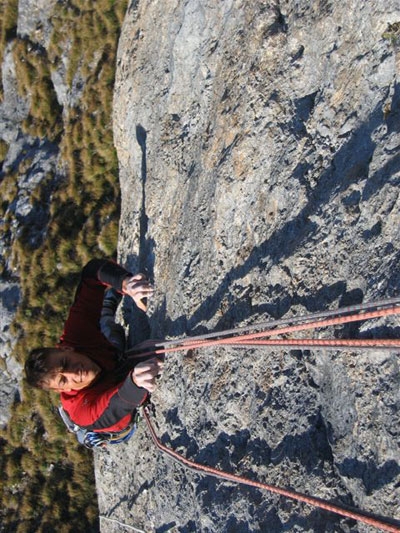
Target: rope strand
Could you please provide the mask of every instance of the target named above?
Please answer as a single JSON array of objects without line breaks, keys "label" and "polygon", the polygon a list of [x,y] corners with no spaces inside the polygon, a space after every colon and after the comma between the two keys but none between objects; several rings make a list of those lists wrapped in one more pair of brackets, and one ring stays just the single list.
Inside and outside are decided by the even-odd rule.
[{"label": "rope strand", "polygon": [[[313,321],[301,324],[266,330],[260,332],[243,334],[220,339],[200,340],[194,340],[191,338],[183,339],[175,341],[177,345],[172,347],[165,347],[150,349],[142,353],[132,350],[127,353],[143,356],[165,354],[177,351],[186,351],[190,349],[202,348],[220,345],[243,344],[249,344],[249,341],[259,340],[264,337],[269,337],[275,335],[289,334],[290,333],[335,325],[340,325],[357,321],[361,321],[388,316],[400,314],[400,306],[392,306],[392,307],[345,316],[339,316],[332,318]],[[393,346],[398,347],[398,344]]]},{"label": "rope strand", "polygon": [[124,527],[137,533],[146,533],[144,530],[130,525],[120,521],[103,515],[99,515],[100,520],[105,520],[118,525]]},{"label": "rope strand", "polygon": [[200,474],[213,476],[222,479],[233,482],[247,485],[305,503],[313,507],[317,507],[344,517],[353,519],[360,522],[373,526],[379,529],[393,533],[400,533],[400,527],[374,517],[364,515],[357,511],[346,509],[335,504],[329,503],[321,499],[299,493],[288,489],[284,489],[276,486],[251,480],[242,476],[231,474],[221,470],[194,462],[188,459],[161,443],[152,425],[147,407],[143,407],[143,415],[152,439],[157,448],[162,452],[166,454],[185,467],[195,471]]},{"label": "rope strand", "polygon": [[[268,330],[275,327],[290,324],[294,324],[305,321],[309,321],[332,316],[340,316],[351,313],[366,311],[376,308],[381,308],[392,307],[400,303],[400,297],[392,297],[394,298],[380,299],[375,301],[343,307],[335,310],[327,310],[309,314],[290,317],[243,326],[217,332],[212,332],[202,335],[186,337],[181,339],[177,339],[165,340],[155,343],[155,347],[165,348],[179,344],[189,342],[195,342],[198,340],[206,340],[234,334],[256,329]],[[128,354],[138,352],[137,348],[133,347],[125,353]]]},{"label": "rope strand", "polygon": [[379,349],[388,348],[392,350],[396,348],[400,349],[400,340],[394,339],[308,339],[257,339],[249,341],[244,340],[240,341],[233,340],[228,345],[239,346],[291,346],[295,345],[299,347],[308,348],[318,347],[331,348],[350,347]]}]

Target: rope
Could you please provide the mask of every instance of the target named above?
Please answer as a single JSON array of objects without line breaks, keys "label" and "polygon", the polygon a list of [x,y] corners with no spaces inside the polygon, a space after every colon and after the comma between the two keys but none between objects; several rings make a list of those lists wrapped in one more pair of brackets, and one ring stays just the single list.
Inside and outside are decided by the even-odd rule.
[{"label": "rope", "polygon": [[[384,300],[315,314],[263,323],[200,336],[155,343],[153,347],[144,353],[137,349],[130,350],[127,355],[135,353],[141,356],[162,354],[180,350],[186,350],[221,345],[246,346],[286,346],[302,348],[336,348],[349,347],[357,349],[389,349],[400,348],[400,340],[394,339],[278,339],[265,338],[277,335],[285,335],[295,332],[400,314],[400,298],[395,298],[388,300]],[[158,449],[185,467],[203,475],[209,475],[225,480],[250,486],[302,502],[307,504],[375,527],[384,531],[399,533],[400,529],[398,525],[391,524],[385,519],[380,519],[364,513],[337,505],[315,497],[302,494],[295,491],[256,481],[211,467],[197,463],[188,459],[161,443],[151,423],[148,408],[144,406],[143,415],[152,439]],[[258,332],[237,334],[250,329],[264,329]]]},{"label": "rope", "polygon": [[321,499],[296,492],[289,489],[282,488],[272,485],[251,480],[242,476],[233,474],[211,467],[197,463],[188,459],[161,443],[150,420],[148,408],[144,406],[143,411],[143,416],[147,424],[152,440],[158,449],[185,467],[190,469],[202,475],[210,475],[225,480],[250,486],[305,503],[313,507],[317,507],[344,517],[352,519],[375,527],[384,531],[395,533],[400,533],[400,527],[391,524],[383,520],[370,516],[365,515],[357,511],[346,509],[335,504],[329,503]]},{"label": "rope", "polygon": [[392,350],[395,348],[400,348],[400,340],[394,339],[269,339],[253,340],[249,342],[245,340],[241,341],[237,341],[233,339],[230,343],[223,343],[225,344],[243,346],[289,346],[293,347],[293,345],[300,348],[308,348],[323,347],[338,348],[342,347],[379,349],[388,348]]},{"label": "rope", "polygon": [[[158,348],[156,347],[140,354],[140,356],[155,355],[164,354],[172,352],[220,345],[241,344],[249,344],[249,341],[259,340],[264,337],[269,337],[273,335],[278,335],[287,334],[300,331],[349,323],[357,321],[362,321],[387,316],[400,314],[400,306],[390,306],[392,307],[367,312],[363,312],[346,316],[337,316],[333,318],[312,321],[301,324],[272,329],[267,329],[261,332],[243,334],[243,335],[230,336],[226,338],[203,340],[202,339],[188,338],[175,341],[176,346],[170,347],[165,346]],[[399,347],[398,341],[394,341],[393,347]],[[139,353],[131,349],[128,354]],[[340,340],[335,341],[339,347]],[[276,344],[282,345],[285,343],[281,342]],[[392,341],[379,341],[382,342],[393,342]],[[335,346],[331,342],[330,346]]]},{"label": "rope", "polygon": [[[217,332],[211,332],[206,334],[178,339],[164,340],[154,344],[154,346],[162,347],[166,348],[177,344],[201,340],[206,340],[234,334],[256,329],[268,330],[278,326],[298,323],[304,321],[315,320],[321,318],[326,318],[332,316],[341,316],[350,313],[360,312],[377,308],[392,307],[400,303],[400,296],[386,299],[380,299],[373,302],[369,302],[345,307],[334,310],[327,310],[310,314],[284,318],[272,321],[265,321],[251,325],[247,325]],[[125,353],[128,355],[137,352],[137,348],[133,347]]]}]

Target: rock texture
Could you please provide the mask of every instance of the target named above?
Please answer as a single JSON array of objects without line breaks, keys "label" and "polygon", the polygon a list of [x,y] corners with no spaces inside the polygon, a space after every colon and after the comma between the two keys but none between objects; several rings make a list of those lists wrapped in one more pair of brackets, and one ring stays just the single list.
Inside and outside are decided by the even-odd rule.
[{"label": "rock texture", "polygon": [[14,283],[0,283],[0,427],[2,427],[7,423],[9,416],[9,408],[15,399],[19,396],[18,385],[18,381],[21,375],[21,368],[14,358],[10,356],[15,340],[10,331],[10,329],[20,297],[18,284]]},{"label": "rock texture", "polygon": [[[398,294],[399,270],[400,87],[398,77],[399,45],[381,37],[389,24],[400,20],[398,4],[393,0],[371,2],[289,1],[272,2],[195,0],[162,2],[133,1],[128,10],[120,44],[114,111],[115,135],[121,167],[122,209],[119,258],[133,270],[146,268],[158,289],[148,318],[152,337],[164,338],[220,330],[262,320],[327,309]],[[399,383],[400,379],[398,353],[376,352],[302,351],[218,348],[168,356],[165,373],[154,399],[158,432],[163,441],[192,459],[261,480],[353,506],[400,521]],[[374,529],[279,497],[192,474],[156,453],[143,425],[129,444],[96,455],[100,513],[148,532],[279,532],[283,531],[366,532]],[[398,336],[400,329],[397,319],[319,331],[321,337]],[[133,334],[139,332],[128,302],[123,312]],[[102,531],[121,531],[115,523],[102,519]]]}]

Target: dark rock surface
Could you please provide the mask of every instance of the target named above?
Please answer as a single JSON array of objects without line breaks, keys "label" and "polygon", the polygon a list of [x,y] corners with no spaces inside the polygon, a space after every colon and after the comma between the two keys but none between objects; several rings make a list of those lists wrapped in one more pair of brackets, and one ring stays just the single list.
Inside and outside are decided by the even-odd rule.
[{"label": "dark rock surface", "polygon": [[[185,2],[132,2],[128,10],[120,43],[114,106],[115,135],[121,168],[122,210],[119,257],[131,270],[147,270],[158,289],[149,313],[150,336],[160,338],[214,331],[265,320],[328,309],[398,295],[400,126],[399,44],[381,37],[389,24],[400,20],[398,4],[390,0],[371,3],[286,1],[276,2],[189,0]],[[397,352],[373,351],[358,352],[237,349],[225,347],[168,355],[165,373],[154,397],[157,430],[163,441],[196,461],[400,521],[399,361]],[[373,528],[266,493],[190,473],[156,452],[143,423],[135,437],[127,444],[95,455],[101,515],[148,532],[373,532]],[[398,337],[398,318],[319,330],[318,337]],[[127,302],[122,310],[133,340],[146,333]],[[103,518],[102,531],[121,531],[122,526]]]}]

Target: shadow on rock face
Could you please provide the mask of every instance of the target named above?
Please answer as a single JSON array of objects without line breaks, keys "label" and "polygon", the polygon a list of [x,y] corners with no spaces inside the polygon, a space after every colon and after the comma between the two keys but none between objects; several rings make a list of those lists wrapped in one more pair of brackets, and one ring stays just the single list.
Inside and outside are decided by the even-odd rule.
[{"label": "shadow on rock face", "polygon": [[347,458],[342,463],[337,465],[337,467],[341,475],[350,478],[356,478],[362,480],[366,490],[366,495],[371,495],[374,491],[383,487],[393,481],[400,473],[400,466],[396,461],[392,460],[386,461],[383,465],[378,467],[373,461],[368,462],[360,461],[354,458]]},{"label": "shadow on rock face", "polygon": [[[319,226],[312,220],[312,216],[321,212],[332,200],[338,194],[349,190],[349,197],[343,202],[366,201],[382,189],[389,176],[393,176],[400,168],[400,155],[395,155],[386,168],[380,168],[369,176],[369,165],[377,145],[373,138],[373,133],[383,122],[382,106],[378,105],[371,113],[368,120],[361,124],[349,137],[333,157],[331,166],[321,173],[315,186],[311,188],[308,182],[307,174],[311,169],[308,164],[300,163],[294,171],[292,176],[307,190],[307,203],[299,213],[275,230],[272,235],[261,244],[253,248],[242,263],[225,274],[215,292],[207,297],[191,316],[180,317],[172,321],[166,315],[166,304],[157,311],[154,318],[169,335],[197,334],[203,332],[204,328],[201,324],[215,317],[224,301],[229,304],[216,329],[228,328],[241,321],[267,313],[276,318],[283,316],[293,305],[300,304],[309,310],[322,310],[339,297],[344,305],[361,303],[363,295],[360,288],[347,293],[347,280],[339,281],[313,292],[305,286],[305,296],[287,294],[284,287],[274,287],[267,303],[253,307],[249,297],[240,297],[231,292],[236,280],[242,279],[255,269],[264,270],[270,265],[277,265],[294,254],[306,242],[314,242],[317,247]],[[369,177],[361,195],[355,195],[351,188],[353,184],[363,181]],[[155,243],[142,248],[151,248],[148,260],[153,264]],[[370,238],[370,232],[379,230],[378,226],[365,233],[366,239]],[[145,141],[141,138],[139,142],[145,155]]]},{"label": "shadow on rock face", "polygon": [[[320,228],[313,217],[322,211],[340,192],[344,197],[343,204],[350,209],[356,209],[359,203],[368,201],[382,189],[389,179],[400,170],[400,157],[395,153],[386,166],[370,173],[370,163],[375,150],[374,131],[384,123],[381,103],[372,112],[367,120],[344,139],[341,147],[333,157],[331,166],[321,172],[314,186],[310,186],[307,175],[313,168],[308,162],[299,162],[292,176],[306,191],[307,202],[298,214],[290,216],[263,242],[251,250],[241,264],[224,273],[218,287],[188,316],[183,314],[172,320],[168,316],[168,302],[164,299],[149,322],[146,315],[137,316],[132,312],[128,321],[140,336],[136,342],[151,335],[149,326],[159,334],[177,336],[207,332],[204,323],[216,317],[224,301],[225,310],[215,329],[221,330],[251,318],[267,314],[275,318],[283,317],[294,305],[300,305],[311,312],[324,310],[337,300],[342,307],[363,302],[364,293],[360,288],[352,289],[347,278],[316,288],[304,281],[302,294],[290,294],[284,284],[276,283],[269,291],[267,302],[255,306],[247,293],[243,296],[233,290],[236,281],[241,280],[257,268],[262,273],[267,284],[268,269],[293,256],[306,243],[318,246]],[[400,466],[394,461],[388,461],[382,466],[363,460],[349,458],[336,465],[329,440],[329,428],[320,414],[307,419],[306,429],[296,434],[283,434],[278,444],[273,446],[258,436],[251,438],[249,430],[243,429],[230,434],[222,430],[212,442],[201,448],[195,438],[190,435],[179,417],[178,407],[165,412],[165,422],[174,438],[165,432],[161,440],[176,450],[185,449],[185,456],[197,462],[231,472],[240,472],[253,479],[259,479],[258,467],[295,465],[309,475],[315,475],[324,480],[324,463],[328,465],[327,471],[335,467],[343,478],[362,479],[368,495],[392,482],[400,472]],[[212,477],[201,477],[196,483],[195,491],[203,509],[213,512],[215,508],[234,500],[240,492],[248,504],[250,513],[259,518],[260,530],[269,532],[291,531],[298,528],[320,532],[334,531],[339,518],[330,516],[328,526],[323,512],[314,509],[305,517],[297,505],[286,501],[278,501],[284,515],[278,515],[265,500],[265,495],[255,488],[227,485]],[[142,179],[143,192],[140,219],[140,236],[139,257],[129,257],[128,262],[148,271],[151,277],[153,272],[156,243],[148,237],[148,219],[146,211],[146,132],[139,124],[136,131],[138,143],[142,151]],[[226,531],[249,531],[247,522],[228,514]],[[297,103],[300,119],[306,120],[313,105],[313,97]],[[367,242],[381,233],[381,225],[376,223],[361,233],[363,238]],[[353,324],[343,327],[337,335],[351,338],[359,333],[359,325]],[[189,521],[180,526],[180,531],[187,533],[197,530],[198,522]],[[398,274],[393,274],[389,284],[382,285],[380,290],[397,286]],[[139,489],[138,494],[130,502],[131,508],[140,494],[152,485],[146,482]],[[306,135],[298,120],[290,126],[300,135]],[[397,335],[398,329],[385,330],[380,328],[372,333]],[[156,530],[159,533],[165,532],[176,523],[169,523]],[[264,397],[263,408],[268,409],[270,390]],[[397,127],[391,118],[386,122],[389,129]],[[399,90],[397,85],[393,102],[399,102]],[[342,499],[352,505],[351,497],[348,492]],[[370,276],[368,282],[370,286],[380,281]],[[359,185],[363,192],[353,191],[352,186]],[[312,261],[312,252],[303,259]],[[394,263],[392,272],[398,271]]]}]

